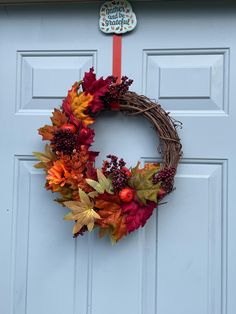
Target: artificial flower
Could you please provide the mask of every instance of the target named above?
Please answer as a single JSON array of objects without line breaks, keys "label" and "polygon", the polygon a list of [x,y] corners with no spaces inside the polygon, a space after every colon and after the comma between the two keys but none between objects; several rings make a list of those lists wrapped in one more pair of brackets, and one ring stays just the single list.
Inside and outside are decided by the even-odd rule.
[{"label": "artificial flower", "polygon": [[58,185],[62,187],[65,185],[67,179],[70,175],[65,166],[62,160],[57,160],[53,162],[53,166],[48,170],[48,174],[46,177],[46,178],[48,181],[49,186],[56,185]]}]

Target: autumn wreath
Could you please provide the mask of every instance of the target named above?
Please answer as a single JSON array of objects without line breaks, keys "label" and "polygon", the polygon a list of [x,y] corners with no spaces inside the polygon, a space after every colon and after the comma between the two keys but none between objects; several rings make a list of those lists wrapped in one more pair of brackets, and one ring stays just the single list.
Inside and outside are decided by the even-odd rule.
[{"label": "autumn wreath", "polygon": [[[61,197],[55,200],[71,210],[63,219],[75,221],[73,232],[74,238],[98,226],[101,236],[109,234],[112,241],[116,242],[126,235],[141,227],[143,227],[162,198],[173,190],[174,178],[181,154],[181,147],[180,140],[176,131],[176,124],[164,110],[159,105],[148,98],[129,91],[129,87],[133,82],[126,77],[122,77],[121,82],[117,84],[117,79],[112,76],[97,79],[92,67],[89,72],[85,74],[83,80],[74,84],[64,100],[60,109],[54,109],[51,119],[52,124],[39,128],[39,133],[43,139],[49,141],[45,148],[45,153],[34,153],[39,162],[34,167],[44,169],[46,173],[46,189],[59,193]],[[154,127],[160,139],[160,148],[163,159],[162,163],[147,163],[142,169],[139,162],[134,168],[128,169],[124,160],[112,155],[108,155],[101,169],[95,168],[95,160],[98,153],[90,150],[95,134],[94,130],[90,127],[95,121],[97,114],[105,110],[118,110],[128,115],[141,115],[148,119]]]}]

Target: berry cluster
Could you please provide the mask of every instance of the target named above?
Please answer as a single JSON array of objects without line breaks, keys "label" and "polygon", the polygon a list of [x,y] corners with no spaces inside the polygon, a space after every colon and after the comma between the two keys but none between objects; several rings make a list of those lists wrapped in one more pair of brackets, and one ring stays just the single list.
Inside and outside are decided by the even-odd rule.
[{"label": "berry cluster", "polygon": [[128,181],[127,168],[125,168],[126,163],[125,163],[123,159],[118,160],[118,157],[113,155],[108,155],[107,158],[109,158],[110,162],[106,160],[103,164],[102,171],[106,177],[111,176],[112,180],[112,184],[115,191],[118,191],[127,186]]},{"label": "berry cluster", "polygon": [[134,82],[126,76],[123,76],[121,79],[121,83],[119,84],[117,84],[117,78],[113,77],[111,77],[112,81],[112,83],[109,87],[109,91],[103,96],[101,97],[104,104],[106,108],[110,108],[110,106],[114,105],[119,103],[119,99],[121,95],[125,94],[129,89],[129,86]]},{"label": "berry cluster", "polygon": [[77,133],[73,133],[68,130],[59,130],[54,133],[54,136],[51,142],[51,146],[54,152],[61,152],[67,155],[71,155],[73,151],[74,150],[79,151],[80,147],[79,138],[79,134]]},{"label": "berry cluster", "polygon": [[176,171],[176,169],[174,168],[165,168],[157,173],[153,178],[153,183],[156,184],[160,182],[162,187],[165,191],[166,193],[170,193],[173,190],[174,178]]}]

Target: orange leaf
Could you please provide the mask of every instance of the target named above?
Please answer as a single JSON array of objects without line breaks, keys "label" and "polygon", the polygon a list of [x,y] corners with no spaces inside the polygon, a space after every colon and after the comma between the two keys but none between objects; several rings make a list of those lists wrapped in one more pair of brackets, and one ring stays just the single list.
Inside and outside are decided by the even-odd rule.
[{"label": "orange leaf", "polygon": [[101,218],[100,220],[95,223],[100,226],[103,230],[103,232],[105,228],[109,233],[112,240],[117,241],[127,234],[127,230],[125,222],[125,217],[123,214],[122,209],[120,205],[120,200],[118,195],[111,195],[107,193],[98,196],[95,202],[95,207],[99,209],[99,211],[98,212]]},{"label": "orange leaf", "polygon": [[45,125],[45,126],[38,129],[38,133],[42,136],[43,140],[52,140],[53,138],[53,133],[56,131],[57,127],[53,126]]},{"label": "orange leaf", "polygon": [[55,126],[59,127],[68,122],[68,119],[64,113],[60,110],[55,108],[52,114],[52,117],[50,118],[53,124],[53,126]]}]

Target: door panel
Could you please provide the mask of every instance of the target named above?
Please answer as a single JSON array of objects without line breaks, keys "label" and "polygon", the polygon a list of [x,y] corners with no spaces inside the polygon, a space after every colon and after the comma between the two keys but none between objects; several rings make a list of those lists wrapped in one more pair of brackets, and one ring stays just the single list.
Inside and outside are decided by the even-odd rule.
[{"label": "door panel", "polygon": [[[183,122],[183,128],[179,130],[183,145],[184,154],[176,180],[176,191],[167,197],[167,204],[160,205],[158,210],[143,229],[131,235],[113,247],[107,239],[99,240],[96,233],[73,239],[71,233],[72,223],[63,221],[65,209],[53,202],[55,196],[44,190],[44,174],[33,167],[35,162],[31,151],[41,151],[44,145],[37,134],[37,128],[48,123],[51,110],[60,104],[73,82],[82,78],[84,72],[94,65],[98,75],[108,76],[111,72],[112,38],[99,32],[98,25],[99,4],[90,5],[5,7],[0,9],[0,92],[2,133],[1,137],[2,149],[1,160],[2,170],[1,191],[4,191],[1,201],[0,222],[1,233],[0,286],[0,312],[8,314],[38,313],[99,314],[137,313],[144,314],[234,314],[236,309],[234,294],[236,283],[235,266],[236,262],[235,237],[235,198],[234,187],[236,151],[230,140],[235,128],[236,118],[235,106],[236,92],[233,84],[236,80],[236,45],[234,35],[236,28],[236,7],[232,5],[193,5],[166,3],[133,3],[140,23],[135,31],[123,37],[123,73],[134,79],[133,90],[157,100],[177,119]],[[125,117],[118,113],[107,113],[98,117],[95,127],[96,133],[95,150],[102,151],[97,162],[98,167],[107,154],[112,153],[124,158],[130,167],[138,161],[146,162],[160,160],[157,150],[158,140],[149,123],[141,118]]]},{"label": "door panel", "polygon": [[236,44],[232,29],[236,28],[235,16],[236,10],[235,5],[214,7],[207,5],[198,6],[168,3],[170,4],[150,4],[144,11],[141,4],[136,4],[136,11],[139,18],[139,28],[129,36],[124,38],[123,51],[124,56],[132,56],[132,63],[128,57],[124,58],[124,72],[135,77],[135,86],[136,90],[160,102],[166,110],[171,112],[174,118],[183,122],[183,129],[179,131],[183,143],[184,157],[179,168],[176,183],[176,191],[169,196],[167,205],[160,206],[158,213],[157,233],[156,286],[156,313],[234,313],[236,308],[233,292],[235,281],[235,247],[232,236],[234,232],[235,216],[235,195],[230,192],[234,184],[235,172],[236,149],[229,141],[235,129],[235,108],[234,104],[236,97],[234,83],[236,74],[234,70],[236,63],[235,54]]}]

